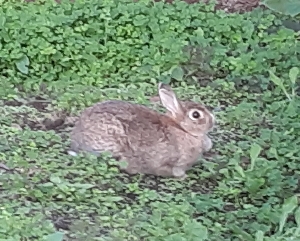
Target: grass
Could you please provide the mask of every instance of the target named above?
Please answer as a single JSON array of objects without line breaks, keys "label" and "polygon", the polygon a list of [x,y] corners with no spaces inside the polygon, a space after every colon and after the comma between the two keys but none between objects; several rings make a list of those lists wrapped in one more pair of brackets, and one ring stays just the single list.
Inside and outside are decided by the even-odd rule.
[{"label": "grass", "polygon": [[[71,12],[67,4],[62,7],[28,7],[27,16],[17,3],[12,11],[10,3],[5,3],[7,27],[15,40],[6,45],[0,63],[4,70],[1,75],[0,108],[0,241],[25,241],[29,240],[62,241],[100,240],[107,241],[283,241],[300,240],[299,176],[300,172],[300,107],[298,57],[298,37],[293,31],[283,28],[277,32],[269,34],[264,30],[280,22],[275,15],[257,11],[247,15],[203,12],[183,4],[161,10],[162,4],[154,7],[123,4],[110,6],[113,2],[104,2],[101,9],[96,1],[90,1],[84,10],[84,2],[76,1]],[[187,173],[188,177],[184,181],[147,175],[129,175],[119,171],[117,164],[108,154],[98,158],[91,156],[74,157],[67,155],[70,131],[74,123],[73,118],[86,107],[98,101],[110,99],[120,99],[144,104],[159,111],[160,105],[154,102],[157,88],[156,81],[160,80],[168,82],[172,78],[176,85],[175,90],[181,98],[202,102],[216,111],[217,126],[210,135],[214,144],[213,149],[203,157],[201,162]],[[183,64],[181,48],[188,40],[203,47],[193,53],[193,59]],[[122,20],[116,13],[104,30],[97,16],[105,9],[117,13],[128,12]],[[111,36],[105,49],[96,54],[99,36]],[[35,35],[33,42],[42,41],[41,50],[28,43],[27,38]],[[148,23],[148,15],[161,18],[160,25]],[[59,49],[67,62],[59,62],[61,55],[53,56],[50,51]],[[90,27],[88,36],[82,28],[84,22],[84,27]],[[156,33],[148,32],[156,25]],[[148,44],[150,51],[141,51]],[[132,28],[137,31],[129,38]],[[26,19],[28,28],[22,28]],[[46,28],[40,28],[45,23],[50,25]],[[81,59],[81,55],[94,58]],[[49,46],[48,51],[44,51],[43,46]],[[72,18],[75,24],[67,23]],[[130,7],[135,6],[137,14]],[[119,35],[112,34],[117,29]],[[41,36],[40,29],[46,34]]]},{"label": "grass", "polygon": [[[211,134],[215,147],[203,158],[203,162],[188,173],[188,178],[184,181],[145,175],[130,176],[120,172],[109,155],[97,159],[93,157],[70,157],[65,153],[68,146],[68,133],[73,123],[68,123],[68,114],[63,109],[65,105],[62,95],[55,100],[38,97],[27,99],[1,102],[1,143],[0,195],[2,202],[0,212],[0,220],[1,226],[0,237],[5,240],[45,240],[61,240],[61,232],[65,233],[65,240],[231,240],[292,240],[292,234],[299,239],[299,208],[294,217],[291,213],[297,206],[294,196],[299,191],[299,124],[300,102],[297,98],[290,102],[282,95],[267,91],[260,95],[238,92],[232,85],[225,84],[213,88],[207,87],[186,86],[175,88],[181,98],[190,98],[220,109],[216,114],[219,126]],[[121,98],[125,100],[134,95],[140,102],[158,109],[157,104],[150,103],[141,93],[155,94],[156,87],[146,83],[143,88],[128,87],[120,92],[116,90],[95,90],[95,96],[101,96],[101,92],[105,91],[109,98]],[[285,199],[291,210],[283,210]],[[82,108],[78,107],[73,109],[74,115]],[[256,236],[265,234],[266,239],[260,239]],[[281,232],[280,225],[284,225]]]}]

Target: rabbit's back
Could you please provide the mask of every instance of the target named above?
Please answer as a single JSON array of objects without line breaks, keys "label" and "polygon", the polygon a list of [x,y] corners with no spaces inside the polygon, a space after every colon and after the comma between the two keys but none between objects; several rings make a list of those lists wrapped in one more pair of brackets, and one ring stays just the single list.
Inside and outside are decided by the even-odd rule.
[{"label": "rabbit's back", "polygon": [[71,149],[76,152],[81,151],[87,151],[96,154],[106,151],[110,151],[115,157],[130,160],[129,165],[131,165],[128,169],[137,171],[148,169],[156,170],[162,164],[159,160],[167,160],[174,163],[178,157],[178,145],[175,138],[170,130],[170,125],[177,125],[163,120],[168,118],[144,106],[115,100],[95,104],[83,111],[71,134]]}]

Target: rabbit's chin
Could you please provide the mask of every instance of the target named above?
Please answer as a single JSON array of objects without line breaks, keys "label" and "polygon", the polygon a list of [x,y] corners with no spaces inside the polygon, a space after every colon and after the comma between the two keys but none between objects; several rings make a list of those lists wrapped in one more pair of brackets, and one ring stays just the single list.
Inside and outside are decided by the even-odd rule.
[{"label": "rabbit's chin", "polygon": [[205,135],[203,143],[203,151],[206,152],[207,152],[212,148],[213,144],[211,139],[206,135]]}]

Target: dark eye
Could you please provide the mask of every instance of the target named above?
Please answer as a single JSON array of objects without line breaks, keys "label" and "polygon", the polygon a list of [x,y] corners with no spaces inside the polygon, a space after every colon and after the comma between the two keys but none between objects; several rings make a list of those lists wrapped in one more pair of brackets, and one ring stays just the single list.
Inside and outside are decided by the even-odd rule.
[{"label": "dark eye", "polygon": [[190,110],[188,115],[190,119],[195,121],[196,120],[202,118],[203,118],[204,114],[201,110],[192,109],[194,110]]},{"label": "dark eye", "polygon": [[192,113],[192,117],[196,119],[198,119],[200,116],[199,112],[195,111]]}]

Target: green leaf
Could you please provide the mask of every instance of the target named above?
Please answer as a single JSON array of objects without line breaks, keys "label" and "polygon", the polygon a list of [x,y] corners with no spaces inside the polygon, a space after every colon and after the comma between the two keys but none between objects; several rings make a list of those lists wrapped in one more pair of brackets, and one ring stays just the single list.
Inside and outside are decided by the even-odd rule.
[{"label": "green leaf", "polygon": [[136,26],[141,26],[143,25],[149,21],[147,17],[143,15],[137,15],[133,20],[133,24]]},{"label": "green leaf", "polygon": [[289,15],[293,17],[299,14],[300,12],[300,1],[298,0],[264,0],[263,3],[263,4],[274,11],[279,12],[284,14]]},{"label": "green leaf", "polygon": [[279,223],[279,233],[282,233],[283,229],[287,219],[288,215],[284,213],[284,214],[281,215]]},{"label": "green leaf", "polygon": [[186,240],[183,236],[183,235],[179,233],[174,233],[176,234],[172,234],[168,236],[165,240],[168,241],[186,241]]},{"label": "green leaf", "polygon": [[234,225],[231,226],[232,231],[241,238],[243,239],[241,240],[250,241],[254,241],[253,237],[248,233],[241,229],[241,228],[234,224]]},{"label": "green leaf", "polygon": [[288,94],[286,89],[284,85],[283,84],[282,80],[278,77],[270,70],[269,69],[270,78],[273,82],[275,84],[280,87],[282,91],[283,91],[288,99],[291,100],[291,98],[289,94]]},{"label": "green leaf", "polygon": [[204,36],[204,32],[202,28],[200,27],[199,27],[194,31],[196,35],[197,34],[199,36],[203,37]]},{"label": "green leaf", "polygon": [[279,233],[282,233],[283,229],[287,219],[288,215],[294,211],[294,210],[298,205],[298,197],[295,195],[291,197],[287,199],[286,199],[282,207],[282,214],[280,218],[279,225]]},{"label": "green leaf", "polygon": [[262,149],[261,146],[255,143],[251,145],[250,153],[251,165],[250,170],[253,170],[255,165],[255,163]]},{"label": "green leaf", "polygon": [[6,23],[6,19],[5,16],[1,15],[0,18],[0,27],[4,27],[5,23]]},{"label": "green leaf", "polygon": [[28,73],[28,69],[29,63],[30,65],[29,59],[25,54],[23,57],[16,61],[18,62],[15,63],[18,70],[22,73],[27,75]]},{"label": "green leaf", "polygon": [[245,175],[243,168],[239,165],[235,165],[235,167],[234,167],[237,172],[238,172],[244,179]]},{"label": "green leaf", "polygon": [[300,228],[300,208],[299,206],[295,212],[295,220],[297,224],[298,228]]},{"label": "green leaf", "polygon": [[174,68],[171,74],[171,77],[177,80],[177,81],[181,81],[183,80],[184,72],[182,68],[181,67],[177,67],[175,68]]},{"label": "green leaf", "polygon": [[256,232],[255,237],[255,241],[264,241],[264,235],[263,231],[260,230]]},{"label": "green leaf", "polygon": [[95,187],[95,185],[86,183],[87,184],[75,183],[70,186],[80,189],[89,189]]},{"label": "green leaf", "polygon": [[255,143],[253,144],[252,145],[250,151],[250,156],[251,160],[253,160],[257,159],[257,158],[259,155],[262,149],[261,146]]},{"label": "green leaf", "polygon": [[265,184],[265,179],[263,178],[256,178],[248,177],[247,179],[246,186],[250,194],[251,193],[256,193],[259,189],[260,188]]},{"label": "green leaf", "polygon": [[46,241],[62,241],[64,236],[64,233],[60,232],[56,232],[47,236]]},{"label": "green leaf", "polygon": [[118,164],[120,168],[126,168],[128,166],[128,162],[126,161],[119,161]]},{"label": "green leaf", "polygon": [[282,208],[283,213],[290,214],[298,205],[298,197],[295,195],[291,197],[285,200],[285,201]]},{"label": "green leaf", "polygon": [[289,72],[289,76],[290,80],[291,81],[293,85],[295,85],[299,72],[299,68],[297,67],[292,67]]},{"label": "green leaf", "polygon": [[283,84],[282,80],[278,77],[270,70],[267,72],[269,72],[270,78],[273,82],[275,84],[280,87],[284,86],[283,85]]},{"label": "green leaf", "polygon": [[208,231],[206,227],[201,225],[197,230],[197,233],[196,238],[198,238],[194,240],[200,240],[198,241],[205,240],[208,238]]},{"label": "green leaf", "polygon": [[56,176],[50,176],[50,181],[53,183],[57,184],[61,184],[63,182],[61,178]]}]

